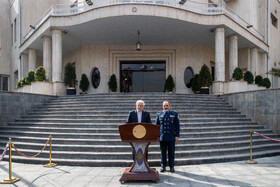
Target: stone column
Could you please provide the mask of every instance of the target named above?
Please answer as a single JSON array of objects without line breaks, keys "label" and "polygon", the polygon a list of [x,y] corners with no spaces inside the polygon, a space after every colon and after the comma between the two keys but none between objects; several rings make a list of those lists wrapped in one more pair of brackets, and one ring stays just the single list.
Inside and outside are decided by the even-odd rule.
[{"label": "stone column", "polygon": [[251,71],[254,76],[258,75],[259,71],[258,73],[258,48],[255,47],[251,49]]},{"label": "stone column", "polygon": [[51,30],[52,34],[52,73],[53,91],[53,95],[65,95],[66,91],[66,89],[63,83],[62,66],[62,31],[58,29],[53,29]]},{"label": "stone column", "polygon": [[37,57],[36,50],[34,49],[29,49],[28,60],[28,65],[29,63],[28,69],[29,67],[28,72],[33,71],[37,70],[36,69],[36,63]]},{"label": "stone column", "polygon": [[212,91],[213,94],[222,94],[224,93],[224,89],[223,85],[225,81],[225,29],[222,27],[218,27],[215,31],[215,81],[213,82]]},{"label": "stone column", "polygon": [[52,46],[51,37],[48,36],[44,36],[42,37],[43,41],[43,67],[45,68],[46,72],[46,76],[49,81],[52,81]]},{"label": "stone column", "polygon": [[237,35],[233,35],[229,37],[229,80],[233,79],[232,78],[233,73],[235,68],[238,67],[238,37]]},{"label": "stone column", "polygon": [[20,79],[23,79],[26,75],[28,72],[28,55],[27,54],[23,54],[22,52],[21,57],[21,75]]}]

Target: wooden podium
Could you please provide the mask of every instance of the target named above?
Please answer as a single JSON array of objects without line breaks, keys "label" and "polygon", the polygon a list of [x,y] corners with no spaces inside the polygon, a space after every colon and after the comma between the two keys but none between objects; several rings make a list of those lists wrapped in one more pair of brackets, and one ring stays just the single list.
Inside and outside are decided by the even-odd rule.
[{"label": "wooden podium", "polygon": [[129,181],[138,181],[149,180],[157,182],[159,181],[159,175],[158,171],[154,168],[150,168],[146,160],[146,156],[148,148],[150,142],[156,142],[158,139],[160,131],[160,126],[147,123],[128,123],[130,124],[119,125],[119,131],[120,135],[123,142],[129,142],[133,149],[134,155],[134,161],[131,168],[126,168],[121,177],[119,181],[123,183]]}]

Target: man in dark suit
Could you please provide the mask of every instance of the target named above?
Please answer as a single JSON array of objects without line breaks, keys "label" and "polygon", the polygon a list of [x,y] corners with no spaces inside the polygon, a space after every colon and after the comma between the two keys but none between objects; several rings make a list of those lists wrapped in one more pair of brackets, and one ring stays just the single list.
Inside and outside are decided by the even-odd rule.
[{"label": "man in dark suit", "polygon": [[180,125],[178,113],[170,110],[171,105],[170,105],[169,101],[164,101],[163,104],[163,110],[159,113],[157,115],[156,119],[155,124],[160,125],[160,134],[159,138],[160,142],[161,160],[161,168],[160,172],[165,172],[167,163],[166,152],[168,149],[168,161],[170,169],[170,172],[174,173],[175,171],[174,167],[175,163],[174,161],[175,157],[175,142],[179,142],[180,130]]},{"label": "man in dark suit", "polygon": [[[127,119],[126,123],[151,123],[150,114],[148,111],[144,111],[145,102],[142,100],[138,100],[136,103],[136,110],[132,111],[129,112],[129,115]],[[146,159],[147,161],[148,159],[148,152],[147,150]],[[134,152],[132,152],[133,153],[132,157],[134,161]]]},{"label": "man in dark suit", "polygon": [[129,112],[129,115],[127,119],[126,123],[139,123],[137,122],[142,123],[140,122],[147,123],[151,123],[150,114],[149,112],[143,110],[145,105],[144,101],[142,100],[138,100],[136,103],[136,110],[132,111]]}]

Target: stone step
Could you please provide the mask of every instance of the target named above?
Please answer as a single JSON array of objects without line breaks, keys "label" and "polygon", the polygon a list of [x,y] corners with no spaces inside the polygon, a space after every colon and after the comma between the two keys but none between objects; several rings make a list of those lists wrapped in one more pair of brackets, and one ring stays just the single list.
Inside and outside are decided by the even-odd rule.
[{"label": "stone step", "polygon": [[[106,133],[78,133],[70,132],[72,133],[62,132],[54,132],[50,129],[49,131],[45,132],[22,131],[19,130],[10,129],[8,130],[2,130],[0,131],[3,135],[3,133],[13,135],[23,136],[42,137],[48,137],[51,133],[54,137],[61,138],[82,138],[86,139],[94,137],[95,139],[99,138],[103,139],[105,137],[109,139],[111,138],[115,139],[120,138],[120,137],[119,133],[112,133],[114,132]],[[213,131],[209,131],[201,133],[202,132],[184,132],[180,133],[180,136],[183,137],[219,137],[229,135],[244,135],[248,134],[248,130],[250,129],[247,129],[243,130],[233,130]],[[267,129],[258,129],[258,132],[262,134],[271,132],[271,130]]]},{"label": "stone step", "polygon": [[[225,130],[239,130],[241,126],[219,126],[217,127],[181,127],[180,129],[180,133],[189,132],[203,132]],[[75,133],[119,133],[118,128],[92,128],[88,127],[80,128],[76,127],[78,128],[75,128]],[[22,126],[14,126],[12,127],[0,127],[0,130],[14,130],[12,129],[24,131],[43,132],[49,132],[51,128],[45,127],[37,127],[28,126],[30,127]],[[73,132],[73,128],[53,127],[51,129],[52,133],[57,132]],[[258,129],[264,129],[264,126],[256,125],[247,125],[249,126],[242,125],[242,130],[248,129],[247,130],[253,129],[257,130]]]},{"label": "stone step", "polygon": [[[103,119],[93,118],[75,118],[71,119],[65,118],[61,119],[63,118],[17,118],[16,121],[19,122],[30,122],[43,121],[47,122],[50,121],[54,123],[58,123],[62,122],[67,123],[90,123],[94,124],[99,123],[125,123],[126,119],[127,118],[117,119],[111,119],[107,118]],[[246,122],[250,122],[251,120],[247,118],[232,117],[230,118],[181,118],[180,116],[180,121],[184,122],[182,123],[194,122],[192,123],[206,122],[210,122],[208,121],[215,122],[224,122],[237,121],[242,123]],[[156,119],[152,117],[151,116],[151,120],[153,121]]]},{"label": "stone step", "polygon": [[[101,152],[88,149],[84,149],[87,151],[77,151],[73,152],[63,151],[56,151],[54,146],[52,152],[52,159],[55,160],[56,158],[73,159],[73,162],[80,159],[88,159],[92,160],[97,159],[101,159],[105,161],[108,160],[127,160],[131,159],[132,155],[131,150],[125,151],[127,152],[115,150],[111,152]],[[250,146],[242,146],[238,147],[228,148],[221,147],[223,148],[217,148],[197,150],[184,150],[176,149],[176,159],[177,160],[195,157],[203,157],[204,155],[213,156],[227,155],[248,154],[249,156],[250,150]],[[280,144],[266,144],[264,145],[253,145],[253,149],[257,152],[264,151],[268,149],[278,149],[278,152],[280,152]],[[30,149],[20,149],[15,143],[16,148],[22,153],[28,156],[32,156],[38,153],[42,150],[42,146],[38,150]],[[158,147],[158,151],[153,149],[149,151],[149,160],[152,159],[160,160],[160,152]],[[44,150],[39,156],[42,158],[49,158],[49,150]],[[18,154],[13,148],[12,155],[17,155]],[[72,148],[75,150],[75,147]]]},{"label": "stone step", "polygon": [[[43,121],[37,122],[31,121],[33,122],[28,121],[24,122],[22,121],[18,121],[16,122],[11,122],[10,121],[9,126],[13,127],[14,126],[21,126],[32,127],[36,126],[41,127],[41,126],[50,128],[54,127],[58,127],[67,128],[65,127],[72,128],[113,128],[117,129],[120,124],[124,124],[124,122],[119,124],[114,123],[78,123],[80,122],[75,123],[71,122],[71,123],[62,122],[56,123],[49,121]],[[236,126],[242,129],[242,125],[246,125],[246,126],[250,125],[254,125],[258,124],[256,122],[246,121],[247,122],[241,121],[222,122],[224,121],[220,122],[195,122],[197,123],[189,122],[180,122],[180,126],[183,127],[211,127],[230,126]]]},{"label": "stone step", "polygon": [[[70,119],[84,118],[105,118],[122,119],[126,119],[128,116],[128,112],[112,115],[108,114],[97,114],[94,112],[90,113],[75,113],[71,114],[71,115],[67,113],[61,114],[57,114],[51,113],[47,115],[47,116],[40,113],[29,113],[29,115],[24,115],[20,117],[24,118],[66,118]],[[227,114],[229,113],[221,114],[190,114],[182,113],[184,114],[180,114],[180,120],[183,116],[183,118],[217,118],[221,117],[246,118],[246,115],[242,115],[238,113],[234,114]],[[155,116],[157,114],[155,113],[150,113],[151,116]]]},{"label": "stone step", "polygon": [[[198,137],[200,138],[192,137],[191,138],[187,137],[184,138],[180,137],[180,144],[197,144],[213,142],[217,143],[218,142],[231,142],[237,145],[239,145],[235,143],[238,141],[248,141],[250,140],[250,136],[249,131],[247,134],[243,135],[234,136],[234,135],[215,137]],[[123,144],[123,143],[120,138],[114,139],[109,139],[103,138],[105,137],[99,139],[91,138],[87,139],[71,138],[72,137],[65,138],[61,138],[53,137],[52,140],[57,144],[61,144],[84,145],[118,145]],[[13,141],[24,142],[40,143],[44,143],[48,140],[48,136],[43,137],[30,137],[26,136],[6,135],[1,135],[0,139],[3,144],[7,143],[9,138],[12,138]],[[279,139],[280,137],[280,136],[274,135],[270,133],[264,133],[264,135],[272,138]],[[253,135],[253,141],[262,139],[263,140],[267,140],[257,135]]]},{"label": "stone step", "polygon": [[[107,167],[131,167],[132,163],[132,159],[124,160],[116,160],[92,159],[93,160],[85,159],[78,159],[73,162],[73,159],[54,158],[51,163],[55,163],[59,165],[80,166],[87,166],[98,167],[102,166]],[[179,158],[175,158],[175,165],[189,165],[207,163],[229,162],[230,161],[240,161],[240,160],[244,161],[250,158],[248,152],[243,154],[226,155],[210,156],[205,156],[197,157]],[[36,157],[31,160],[27,158],[20,156],[13,156],[13,162],[26,163],[30,163],[39,164],[43,165],[49,163],[49,158],[44,158]],[[270,156],[275,156],[280,154],[280,150],[271,150],[267,151],[263,151],[255,153],[254,154],[253,158],[258,158]],[[149,159],[148,164],[152,167],[156,167],[160,166],[160,159]],[[4,160],[8,160],[8,156],[5,156]]]}]

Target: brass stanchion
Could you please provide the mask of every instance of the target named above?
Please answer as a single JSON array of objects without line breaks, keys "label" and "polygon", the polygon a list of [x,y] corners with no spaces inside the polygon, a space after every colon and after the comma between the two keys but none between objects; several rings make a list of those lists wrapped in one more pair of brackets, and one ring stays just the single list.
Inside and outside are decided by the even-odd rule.
[{"label": "brass stanchion", "polygon": [[12,178],[12,157],[11,153],[12,143],[11,138],[9,138],[9,178],[4,180],[1,182],[0,183],[1,184],[11,184],[16,182],[20,180],[20,178]]},{"label": "brass stanchion", "polygon": [[50,144],[50,162],[47,164],[43,166],[45,167],[53,167],[57,165],[57,164],[51,162],[51,158],[52,146],[52,134],[50,134],[50,142],[49,140]]},{"label": "brass stanchion", "polygon": [[249,164],[256,164],[257,162],[253,160],[252,159],[252,134],[255,132],[252,130],[250,130],[250,160],[247,160],[246,163]]}]

